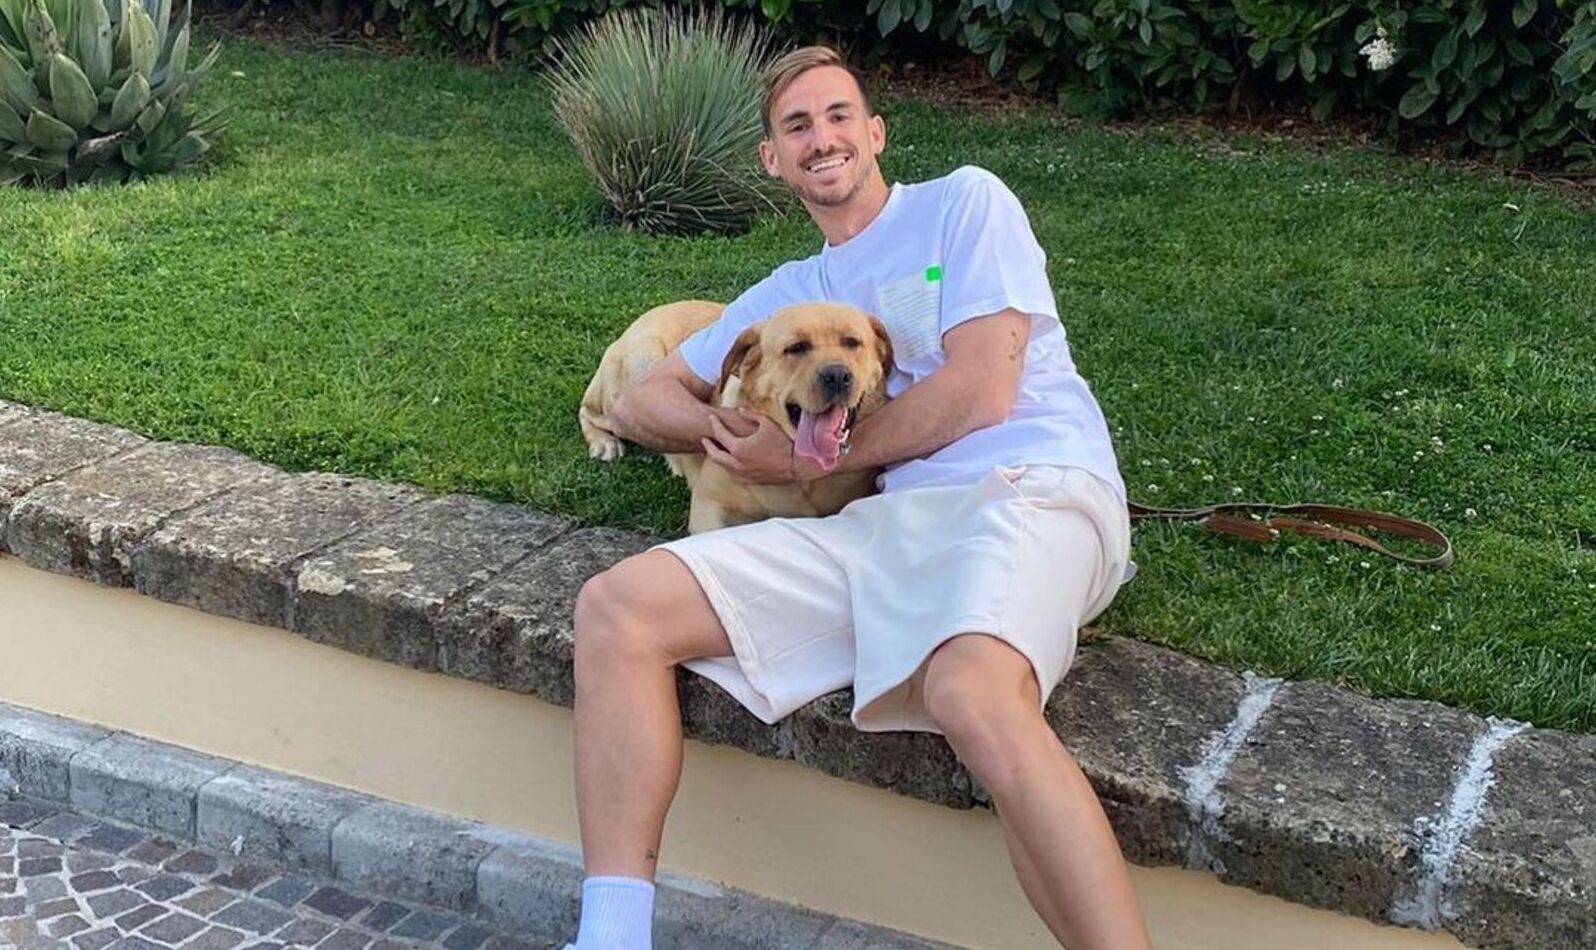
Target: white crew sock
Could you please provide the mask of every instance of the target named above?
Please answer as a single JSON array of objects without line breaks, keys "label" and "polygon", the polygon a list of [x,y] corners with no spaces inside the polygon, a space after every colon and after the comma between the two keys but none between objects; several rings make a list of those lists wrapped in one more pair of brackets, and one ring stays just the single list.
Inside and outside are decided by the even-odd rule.
[{"label": "white crew sock", "polygon": [[619,876],[596,876],[586,878],[583,883],[579,931],[573,950],[652,950],[652,923],[655,886],[645,879]]}]

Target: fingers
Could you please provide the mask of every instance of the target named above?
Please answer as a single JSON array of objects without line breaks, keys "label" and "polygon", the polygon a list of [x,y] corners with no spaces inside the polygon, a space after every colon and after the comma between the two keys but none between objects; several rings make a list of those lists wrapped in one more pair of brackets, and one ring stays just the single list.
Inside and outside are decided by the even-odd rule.
[{"label": "fingers", "polygon": [[742,470],[741,463],[712,439],[702,439],[701,444],[706,455],[713,460],[730,471],[740,474]]},{"label": "fingers", "polygon": [[740,436],[745,437],[753,434],[759,430],[762,415],[740,408],[731,412],[729,417],[723,416],[721,420],[724,424],[730,421],[736,424],[726,426]]},{"label": "fingers", "polygon": [[733,433],[717,414],[710,417],[710,423],[714,440],[724,446],[730,446],[732,442],[743,437]]}]

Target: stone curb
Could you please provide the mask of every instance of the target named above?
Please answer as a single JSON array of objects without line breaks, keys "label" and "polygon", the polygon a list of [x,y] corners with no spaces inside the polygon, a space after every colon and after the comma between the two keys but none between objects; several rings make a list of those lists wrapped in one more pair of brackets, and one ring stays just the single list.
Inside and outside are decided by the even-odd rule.
[{"label": "stone curb", "polygon": [[[578,852],[557,842],[378,799],[366,795],[13,706],[0,704],[0,772],[14,779],[6,793],[67,806],[84,815],[155,831],[219,851],[325,876],[365,892],[467,914],[550,939],[575,933],[582,875]],[[695,879],[664,873],[658,881],[655,947],[665,950],[797,950],[801,948],[905,950],[957,950],[949,946],[819,913]]]},{"label": "stone curb", "polygon": [[[1243,675],[1138,641],[1112,639],[1084,645],[1066,684],[1049,699],[1047,718],[1091,778],[1132,861],[1212,869],[1221,879],[1297,901],[1388,922],[1448,930],[1475,946],[1491,947],[1596,946],[1596,739],[1495,721],[1433,703],[1373,700],[1343,689]],[[578,526],[516,506],[325,475],[290,475],[219,449],[156,443],[98,424],[0,402],[0,538],[5,548],[35,566],[117,584],[202,610],[271,624],[368,656],[483,682],[569,706],[572,700],[570,617],[583,580],[656,540],[635,533]],[[983,804],[986,796],[938,738],[922,734],[865,734],[851,727],[848,691],[821,698],[772,728],[761,723],[708,681],[684,672],[679,679],[686,734],[956,808]],[[31,782],[46,774],[57,739],[30,739],[14,770]],[[358,823],[345,832],[350,873],[386,874],[359,857]],[[338,843],[329,840],[328,860],[338,864]]]}]

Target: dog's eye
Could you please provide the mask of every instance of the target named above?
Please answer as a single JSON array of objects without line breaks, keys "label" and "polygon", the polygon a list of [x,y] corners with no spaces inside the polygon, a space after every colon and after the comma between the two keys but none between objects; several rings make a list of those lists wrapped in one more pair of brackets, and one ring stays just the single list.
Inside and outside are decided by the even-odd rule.
[{"label": "dog's eye", "polygon": [[844,347],[848,349],[857,349],[863,345],[861,340],[855,337],[850,336],[848,337],[844,337],[842,341]]},{"label": "dog's eye", "polygon": [[812,348],[812,344],[806,340],[801,340],[791,344],[785,348],[784,353],[789,356],[807,354]]}]

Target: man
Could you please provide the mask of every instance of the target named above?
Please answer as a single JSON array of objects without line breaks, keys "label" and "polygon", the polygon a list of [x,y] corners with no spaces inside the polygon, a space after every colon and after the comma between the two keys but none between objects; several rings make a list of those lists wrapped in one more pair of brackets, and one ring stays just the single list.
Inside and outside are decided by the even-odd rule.
[{"label": "man", "polygon": [[663,824],[681,772],[682,736],[673,669],[678,663],[711,678],[767,723],[834,689],[855,687],[854,723],[863,730],[922,730],[943,734],[966,767],[989,790],[1021,888],[1056,938],[1071,948],[1137,949],[1149,943],[1122,855],[1093,791],[1040,712],[1074,656],[1077,629],[1105,609],[1120,585],[1130,546],[1124,490],[1101,411],[1072,363],[1039,248],[1017,199],[996,177],[970,166],[934,181],[888,187],[876,162],[886,136],[857,75],[830,48],[810,47],[786,55],[768,72],[761,163],[794,190],[827,240],[819,255],[782,266],[730,304],[721,319],[694,336],[619,402],[614,414],[624,437],[661,451],[704,451],[749,482],[781,482],[824,474],[771,422],[706,405],[725,356],[741,329],[787,304],[810,300],[844,301],[881,317],[893,340],[896,366],[887,407],[859,423],[837,471],[886,467],[881,492],[822,519],[775,519],[683,538],[624,561],[583,586],[575,616],[576,773],[585,874],[577,950],[645,950],[650,946],[653,888]]}]

